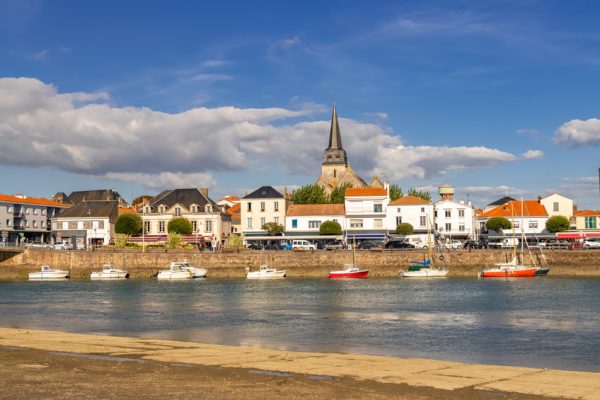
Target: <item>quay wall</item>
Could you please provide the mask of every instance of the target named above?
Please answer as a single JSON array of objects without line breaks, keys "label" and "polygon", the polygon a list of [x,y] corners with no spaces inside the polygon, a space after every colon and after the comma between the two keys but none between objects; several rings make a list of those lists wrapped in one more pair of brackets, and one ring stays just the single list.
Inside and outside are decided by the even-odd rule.
[{"label": "quay wall", "polygon": [[[98,270],[105,264],[128,270],[132,279],[153,277],[159,270],[168,268],[170,262],[187,260],[191,265],[209,268],[208,276],[216,278],[240,278],[245,276],[247,267],[257,269],[259,265],[266,263],[278,269],[287,269],[287,277],[306,278],[325,277],[331,269],[342,269],[343,264],[352,262],[352,251],[329,252],[325,251],[303,252],[279,251],[249,251],[216,253],[179,250],[141,252],[136,250],[67,251],[28,249],[20,253],[15,253],[10,257],[0,257],[0,279],[26,279],[29,272],[36,271],[43,265],[49,265],[56,268],[69,269],[73,279],[88,279],[91,271]],[[544,252],[553,276],[567,276],[600,277],[600,250],[555,250]],[[410,260],[423,260],[423,251],[356,251],[356,265],[370,269],[369,277],[397,277],[400,270],[405,268]],[[475,277],[482,268],[507,260],[508,255],[504,250],[454,250],[446,253],[445,258],[451,277]]]}]

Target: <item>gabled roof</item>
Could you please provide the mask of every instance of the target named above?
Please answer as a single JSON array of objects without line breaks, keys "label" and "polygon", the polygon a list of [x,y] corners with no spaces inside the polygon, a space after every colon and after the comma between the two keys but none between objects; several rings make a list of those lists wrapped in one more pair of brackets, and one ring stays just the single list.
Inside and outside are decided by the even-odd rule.
[{"label": "gabled roof", "polygon": [[262,186],[262,187],[249,194],[242,198],[245,199],[249,199],[270,198],[284,198],[284,196],[279,192],[272,187],[270,186]]},{"label": "gabled roof", "polygon": [[43,205],[41,206],[63,207],[68,207],[71,206],[57,202],[43,198],[30,197],[19,195],[18,196],[10,195],[0,194],[0,202],[17,203],[22,204]]},{"label": "gabled roof", "polygon": [[226,209],[226,213],[230,214],[233,217],[240,217],[241,207],[242,206],[238,203]]},{"label": "gabled roof", "polygon": [[345,194],[346,197],[357,197],[362,196],[366,197],[375,196],[387,196],[387,191],[383,188],[347,188]]},{"label": "gabled roof", "polygon": [[498,206],[503,205],[511,201],[514,201],[517,200],[513,198],[508,196],[505,196],[493,202],[488,204],[488,206]]},{"label": "gabled roof", "polygon": [[226,197],[225,198],[224,200],[231,202],[238,202],[240,201],[240,197],[231,195]]},{"label": "gabled roof", "polygon": [[430,202],[419,197],[413,196],[407,195],[409,196],[404,196],[394,201],[389,204],[390,206],[403,205],[427,205],[431,204]]},{"label": "gabled roof", "polygon": [[600,210],[595,210],[597,211],[591,210],[581,210],[575,213],[576,218],[577,217],[594,217],[592,216],[600,217]]},{"label": "gabled roof", "polygon": [[106,218],[115,219],[118,215],[118,202],[115,200],[103,201],[97,200],[99,201],[85,201],[65,210],[59,214],[58,218]]},{"label": "gabled roof", "polygon": [[136,211],[134,208],[128,207],[119,207],[118,210],[119,215],[126,213],[136,213]]},{"label": "gabled roof", "polygon": [[498,206],[478,216],[481,218],[504,217],[508,218],[525,216],[532,217],[547,217],[548,215],[545,207],[536,200],[530,200],[518,201],[514,200],[507,203],[507,204]]},{"label": "gabled roof", "polygon": [[187,188],[185,189],[179,189],[165,190],[153,198],[150,202],[150,206],[154,209],[160,205],[164,205],[168,208],[170,208],[177,204],[178,204],[190,210],[191,205],[195,204],[202,208],[209,203],[214,206],[216,211],[217,204],[197,188]]},{"label": "gabled roof", "polygon": [[84,201],[107,200],[118,200],[122,198],[118,192],[113,189],[103,189],[101,190],[94,190],[76,191],[71,193],[68,198],[73,204],[77,204]]},{"label": "gabled roof", "polygon": [[320,215],[333,216],[341,216],[345,214],[344,204],[297,204],[288,206],[286,216],[316,216]]}]

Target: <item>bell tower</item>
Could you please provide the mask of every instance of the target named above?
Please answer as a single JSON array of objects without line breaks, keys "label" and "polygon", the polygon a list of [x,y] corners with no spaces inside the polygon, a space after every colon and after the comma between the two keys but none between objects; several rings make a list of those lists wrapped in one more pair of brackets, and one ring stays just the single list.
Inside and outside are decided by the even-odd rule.
[{"label": "bell tower", "polygon": [[328,181],[335,181],[345,174],[348,165],[347,152],[343,149],[336,108],[334,103],[332,114],[328,148],[324,150],[324,153],[322,165],[322,172],[321,176]]}]

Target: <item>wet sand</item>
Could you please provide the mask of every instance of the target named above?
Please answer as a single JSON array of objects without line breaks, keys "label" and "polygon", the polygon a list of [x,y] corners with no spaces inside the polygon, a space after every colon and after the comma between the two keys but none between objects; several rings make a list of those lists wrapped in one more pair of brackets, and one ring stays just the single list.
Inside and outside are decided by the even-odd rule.
[{"label": "wet sand", "polygon": [[600,373],[549,370],[541,369],[467,364],[423,359],[407,359],[347,354],[294,352],[160,340],[78,334],[35,330],[0,328],[0,399],[52,399],[97,398],[114,399],[138,397],[144,398],[205,399],[319,399],[323,398],[346,399],[479,399],[502,398],[520,399],[563,398],[600,399]]}]

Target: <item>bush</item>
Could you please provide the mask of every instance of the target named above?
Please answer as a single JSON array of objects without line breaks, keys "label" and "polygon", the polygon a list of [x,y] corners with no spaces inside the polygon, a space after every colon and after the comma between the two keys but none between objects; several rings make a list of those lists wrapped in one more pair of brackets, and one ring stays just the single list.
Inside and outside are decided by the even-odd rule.
[{"label": "bush", "polygon": [[494,231],[500,233],[501,231],[502,230],[507,229],[511,229],[512,225],[510,221],[506,218],[502,217],[494,217],[489,219],[486,223],[486,229]]},{"label": "bush", "polygon": [[329,221],[324,221],[320,226],[319,231],[320,235],[339,235],[342,233],[342,229],[340,224],[335,221],[331,221],[327,220]]},{"label": "bush", "polygon": [[569,221],[566,217],[562,216],[553,216],[547,220],[545,225],[547,230],[552,233],[565,231],[569,229],[570,225]]},{"label": "bush", "polygon": [[188,235],[192,233],[192,225],[190,221],[185,218],[181,217],[171,219],[168,223],[167,229],[169,233],[175,233],[183,235]]},{"label": "bush", "polygon": [[232,234],[229,238],[226,248],[229,250],[239,250],[243,249],[243,241],[240,234]]},{"label": "bush", "polygon": [[409,223],[402,223],[396,226],[396,233],[400,235],[408,235],[412,234],[414,230],[412,225]]},{"label": "bush", "polygon": [[265,223],[262,227],[263,230],[266,230],[269,236],[274,236],[280,234],[284,232],[284,228],[283,225],[277,224],[273,222],[268,222],[270,223]]},{"label": "bush", "polygon": [[141,233],[143,224],[140,214],[128,212],[120,215],[117,219],[115,225],[115,232],[119,234],[131,235],[135,235]]},{"label": "bush", "polygon": [[169,232],[167,238],[167,248],[170,249],[180,248],[182,245],[182,238],[180,234],[172,232]]},{"label": "bush", "polygon": [[128,241],[130,236],[126,234],[121,233],[117,233],[115,236],[114,243],[115,243],[115,247],[121,249],[126,247]]}]

